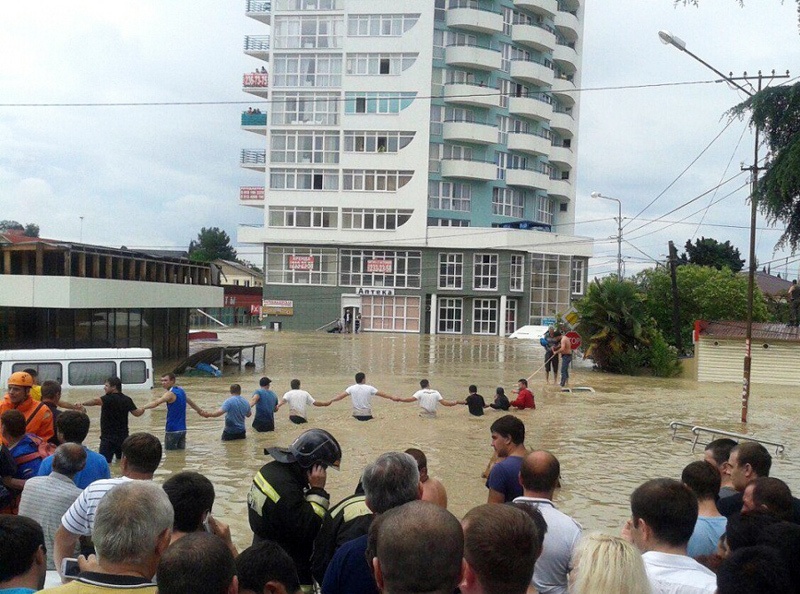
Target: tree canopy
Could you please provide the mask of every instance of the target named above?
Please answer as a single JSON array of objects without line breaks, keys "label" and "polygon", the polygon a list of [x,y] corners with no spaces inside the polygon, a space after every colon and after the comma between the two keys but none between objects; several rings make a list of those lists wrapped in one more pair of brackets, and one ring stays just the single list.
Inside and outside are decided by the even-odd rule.
[{"label": "tree canopy", "polygon": [[680,263],[714,267],[719,270],[725,267],[729,268],[734,272],[739,272],[744,266],[744,261],[740,256],[739,250],[728,241],[721,243],[714,239],[702,237],[696,240],[694,244],[688,239],[685,245],[685,253],[680,256]]},{"label": "tree canopy", "polygon": [[203,227],[199,233],[196,241],[191,241],[189,247],[189,258],[194,261],[206,262],[210,262],[217,259],[222,259],[232,261],[236,261],[237,257],[237,253],[230,242],[230,238],[226,232],[217,227],[207,228]]},{"label": "tree canopy", "polygon": [[29,223],[23,226],[22,224],[15,220],[2,220],[0,223],[0,232],[13,231],[22,231],[24,236],[31,237],[39,237],[40,228],[37,224]]}]

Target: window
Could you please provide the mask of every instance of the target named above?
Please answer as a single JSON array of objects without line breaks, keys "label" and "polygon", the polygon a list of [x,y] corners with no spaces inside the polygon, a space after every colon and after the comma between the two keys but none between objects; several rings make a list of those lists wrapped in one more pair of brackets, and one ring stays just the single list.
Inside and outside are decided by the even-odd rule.
[{"label": "window", "polygon": [[512,93],[513,88],[513,84],[510,80],[504,79],[500,79],[499,83],[500,97],[500,106],[504,108],[508,108],[509,98]]},{"label": "window", "polygon": [[416,24],[419,18],[420,14],[355,14],[348,17],[348,36],[356,37],[391,36],[397,37],[402,35]]},{"label": "window", "polygon": [[378,331],[409,332],[418,333],[420,329],[421,301],[419,297],[393,296],[395,297],[361,296],[362,331]]},{"label": "window", "polygon": [[509,154],[501,151],[496,151],[496,163],[497,167],[496,172],[496,179],[502,181],[506,179],[506,171],[510,158]]},{"label": "window", "polygon": [[411,105],[416,95],[414,92],[403,92],[399,93],[385,92],[347,92],[345,100],[345,114],[363,113],[376,114],[396,114]]},{"label": "window", "polygon": [[344,131],[344,152],[351,152],[380,153],[396,153],[405,148],[414,138],[416,132],[382,131]]},{"label": "window", "polygon": [[508,36],[512,36],[512,25],[514,14],[513,8],[508,7],[502,7],[503,21],[503,34]]},{"label": "window", "polygon": [[498,254],[476,253],[473,257],[473,288],[476,290],[497,290],[498,274]]},{"label": "window", "polygon": [[270,84],[274,87],[341,87],[342,57],[338,54],[274,54],[272,70],[270,74]]},{"label": "window", "polygon": [[457,253],[439,253],[439,264],[438,289],[447,289],[460,290],[463,286],[463,254]]},{"label": "window", "polygon": [[413,171],[371,170],[351,170],[345,169],[343,172],[343,189],[351,191],[363,191],[394,192],[403,187],[410,181],[413,176]]},{"label": "window", "polygon": [[338,224],[338,213],[336,208],[316,207],[282,206],[269,206],[269,226],[279,228],[337,228]]},{"label": "window", "polygon": [[476,122],[478,119],[475,112],[469,109],[461,108],[445,107],[445,121],[450,122]]},{"label": "window", "polygon": [[518,304],[516,300],[510,299],[506,302],[505,334],[508,335],[512,334],[517,328],[517,314]]},{"label": "window", "polygon": [[473,334],[492,335],[498,334],[498,322],[497,299],[475,299],[473,302]]},{"label": "window", "polygon": [[472,186],[468,183],[454,182],[444,182],[430,181],[429,186],[428,207],[432,209],[457,211],[466,212],[470,212]]},{"label": "window", "polygon": [[288,284],[336,286],[336,280],[337,250],[330,248],[268,247],[266,259],[266,278],[267,284]]},{"label": "window", "polygon": [[341,0],[274,0],[273,10],[278,11],[299,11],[310,10],[314,11],[333,10],[341,10]]},{"label": "window", "polygon": [[472,147],[468,146],[452,144],[444,144],[443,157],[444,159],[459,160],[465,160],[469,161],[474,159],[474,152]]},{"label": "window", "polygon": [[95,361],[91,362],[71,362],[68,366],[68,384],[75,386],[103,385],[108,377],[116,376],[116,363],[113,361]]},{"label": "window", "polygon": [[343,17],[329,16],[276,16],[271,37],[275,49],[323,49],[340,48],[342,44]]},{"label": "window", "polygon": [[501,42],[500,44],[501,58],[501,70],[504,72],[509,73],[512,59],[513,48],[510,44]]},{"label": "window", "polygon": [[433,99],[442,98],[444,94],[444,88],[443,84],[444,76],[444,69],[440,68],[432,68],[432,74],[431,95]]},{"label": "window", "polygon": [[23,371],[26,369],[33,369],[37,371],[37,378],[39,384],[47,380],[53,380],[62,383],[62,367],[61,363],[36,363],[27,362],[23,363],[17,363],[12,366],[12,373]]},{"label": "window", "polygon": [[530,257],[531,308],[530,313],[530,324],[540,324],[542,317],[551,317],[560,311],[564,311],[569,307],[571,292],[570,282],[571,258],[566,256],[533,253]]},{"label": "window", "polygon": [[271,117],[272,125],[294,125],[310,123],[327,126],[338,125],[340,100],[338,93],[288,92],[276,92],[272,94]]},{"label": "window", "polygon": [[470,227],[470,221],[465,219],[451,219],[445,218],[429,217],[427,220],[427,226],[432,227]]},{"label": "window", "polygon": [[571,277],[571,292],[576,295],[584,295],[584,280],[585,260],[573,258],[572,262]]},{"label": "window", "polygon": [[337,190],[339,181],[338,170],[322,169],[276,169],[270,169],[270,189],[285,190]]},{"label": "window", "polygon": [[144,384],[147,380],[147,372],[146,363],[143,361],[120,361],[120,379],[123,385],[132,384]]},{"label": "window", "polygon": [[524,291],[524,255],[511,255],[510,266],[510,291]]},{"label": "window", "polygon": [[440,143],[431,143],[429,146],[429,173],[439,173],[441,170],[441,162],[443,149],[443,145]]},{"label": "window", "polygon": [[412,251],[355,250],[344,249],[340,251],[341,264],[340,281],[341,286],[370,287],[419,288],[421,271],[421,252]]},{"label": "window", "polygon": [[346,71],[348,75],[398,75],[413,65],[417,58],[418,54],[414,53],[400,54],[386,54],[356,53],[347,55],[346,64]]},{"label": "window", "polygon": [[411,217],[413,213],[413,209],[380,209],[358,208],[342,208],[342,229],[365,230],[393,230],[405,224]]},{"label": "window", "polygon": [[536,195],[536,205],[535,220],[538,222],[552,225],[554,221],[554,208],[555,202],[551,197],[540,195]]},{"label": "window", "polygon": [[500,188],[494,187],[492,197],[492,213],[496,215],[511,217],[522,218],[524,214],[525,192],[520,190],[509,188]]},{"label": "window", "polygon": [[430,132],[431,136],[443,136],[444,107],[437,105],[431,105],[430,112]]},{"label": "window", "polygon": [[459,298],[438,298],[438,318],[437,329],[438,333],[449,334],[461,334],[463,330],[462,328],[463,320],[463,299]]},{"label": "window", "polygon": [[496,119],[497,120],[498,134],[498,144],[507,145],[508,143],[508,134],[510,123],[509,117],[505,116],[500,116],[498,115]]},{"label": "window", "polygon": [[445,60],[445,31],[438,29],[434,29],[433,50],[433,60]]},{"label": "window", "polygon": [[339,135],[335,132],[313,131],[273,131],[271,138],[271,151],[270,155],[271,163],[299,163],[332,164],[339,163]]}]

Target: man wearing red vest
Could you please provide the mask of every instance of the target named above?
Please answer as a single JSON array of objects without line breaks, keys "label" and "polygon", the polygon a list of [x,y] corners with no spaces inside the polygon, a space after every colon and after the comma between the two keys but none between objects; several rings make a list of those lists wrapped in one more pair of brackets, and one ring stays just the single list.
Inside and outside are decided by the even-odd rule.
[{"label": "man wearing red vest", "polygon": [[54,436],[54,431],[52,414],[49,408],[40,402],[35,401],[31,396],[31,389],[34,384],[33,377],[27,372],[16,372],[11,374],[8,381],[8,390],[0,406],[0,414],[9,410],[17,410],[24,415],[26,422],[26,433],[32,433],[46,441]]}]

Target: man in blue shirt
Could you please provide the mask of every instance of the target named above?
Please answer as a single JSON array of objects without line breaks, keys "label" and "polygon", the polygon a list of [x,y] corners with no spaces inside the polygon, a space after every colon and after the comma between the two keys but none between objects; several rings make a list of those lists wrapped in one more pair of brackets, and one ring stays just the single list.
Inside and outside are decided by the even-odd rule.
[{"label": "man in blue shirt", "polygon": [[[56,432],[60,443],[76,443],[82,445],[89,431],[90,420],[87,414],[73,410],[62,411],[56,422]],[[97,480],[111,478],[109,466],[104,456],[83,446],[87,455],[85,468],[74,476],[73,481],[77,487],[84,489]],[[38,471],[38,476],[49,476],[52,471],[53,455],[43,459]]]},{"label": "man in blue shirt", "polygon": [[225,425],[221,440],[226,441],[242,439],[246,438],[245,418],[251,416],[251,411],[249,402],[241,395],[241,386],[238,384],[231,384],[230,391],[231,396],[225,400],[217,411],[213,412],[200,411],[201,416],[205,418],[213,418],[225,415]]},{"label": "man in blue shirt", "polygon": [[183,389],[176,385],[176,377],[172,372],[162,376],[161,381],[162,386],[166,391],[161,397],[145,405],[140,410],[146,410],[155,408],[163,403],[167,403],[167,414],[164,446],[166,450],[185,450],[186,424],[186,407],[188,403],[198,414],[202,414],[202,409],[191,400]]},{"label": "man in blue shirt", "polygon": [[255,417],[252,424],[254,430],[261,432],[265,432],[274,431],[274,414],[278,406],[278,399],[276,394],[269,389],[271,382],[270,378],[266,377],[262,377],[259,382],[260,388],[255,391],[250,400],[249,404],[251,408],[256,406]]},{"label": "man in blue shirt", "polygon": [[519,474],[523,460],[528,452],[524,444],[525,434],[525,427],[523,421],[512,415],[505,415],[494,422],[490,427],[492,443],[497,461],[491,468],[486,485],[489,490],[487,503],[506,503],[523,494],[523,490],[519,480]]}]

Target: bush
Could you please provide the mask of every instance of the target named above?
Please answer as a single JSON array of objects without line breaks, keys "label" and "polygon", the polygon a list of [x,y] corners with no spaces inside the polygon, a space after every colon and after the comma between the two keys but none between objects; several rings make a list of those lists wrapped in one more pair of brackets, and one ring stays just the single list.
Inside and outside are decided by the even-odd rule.
[{"label": "bush", "polygon": [[663,335],[656,329],[651,337],[649,349],[649,366],[655,376],[662,377],[673,377],[679,374],[681,370],[681,366],[676,348],[668,345]]}]

